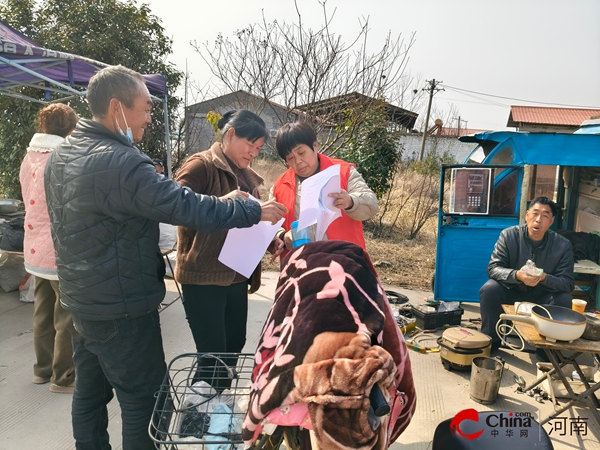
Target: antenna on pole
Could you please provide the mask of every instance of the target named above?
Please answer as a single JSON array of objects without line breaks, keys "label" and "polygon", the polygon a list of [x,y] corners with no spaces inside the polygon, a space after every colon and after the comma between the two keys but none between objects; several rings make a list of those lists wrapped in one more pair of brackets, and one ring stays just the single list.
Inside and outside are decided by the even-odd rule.
[{"label": "antenna on pole", "polygon": [[422,161],[424,153],[426,138],[428,129],[428,125],[432,103],[433,95],[438,92],[445,89],[436,87],[443,81],[437,81],[433,79],[429,81],[425,80],[429,83],[429,87],[423,88],[423,91],[429,92],[429,99],[423,135],[421,146],[418,159],[420,161]]}]

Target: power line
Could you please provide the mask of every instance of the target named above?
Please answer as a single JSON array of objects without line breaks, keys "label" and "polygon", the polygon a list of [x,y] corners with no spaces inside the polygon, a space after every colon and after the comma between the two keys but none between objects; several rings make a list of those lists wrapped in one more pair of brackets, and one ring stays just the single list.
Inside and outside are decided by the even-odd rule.
[{"label": "power line", "polygon": [[490,101],[486,101],[485,99],[480,99],[476,97],[472,97],[483,101],[473,101],[456,98],[452,98],[444,97],[443,100],[454,102],[463,103],[477,104],[482,105],[486,105],[497,106],[505,108],[509,108],[511,106],[504,104],[498,103],[496,102],[490,103]]},{"label": "power line", "polygon": [[[463,92],[462,95],[468,96],[468,97],[477,99],[478,100],[482,100],[488,104],[490,105],[499,106],[505,108],[510,108],[510,106],[505,104],[500,103],[492,100],[487,99],[483,99],[474,95],[469,94]],[[449,88],[449,90],[460,93],[462,93],[457,91],[453,88]]]},{"label": "power line", "polygon": [[468,92],[474,94],[480,95],[502,99],[530,103],[559,106],[581,108],[596,109],[600,108],[597,106],[590,106],[574,105],[555,103],[544,102],[536,101],[507,97],[500,96],[478,92],[454,87],[446,85],[442,85],[446,88],[457,91],[462,92]]}]

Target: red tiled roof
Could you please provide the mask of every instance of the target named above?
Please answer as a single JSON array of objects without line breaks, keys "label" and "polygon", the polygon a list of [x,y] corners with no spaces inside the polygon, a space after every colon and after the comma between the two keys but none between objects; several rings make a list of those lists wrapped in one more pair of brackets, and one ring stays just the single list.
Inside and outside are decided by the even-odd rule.
[{"label": "red tiled roof", "polygon": [[514,127],[524,124],[554,125],[571,126],[578,127],[584,121],[596,116],[600,115],[600,109],[585,109],[563,108],[543,107],[521,106],[511,106],[511,112],[508,121],[507,126]]}]

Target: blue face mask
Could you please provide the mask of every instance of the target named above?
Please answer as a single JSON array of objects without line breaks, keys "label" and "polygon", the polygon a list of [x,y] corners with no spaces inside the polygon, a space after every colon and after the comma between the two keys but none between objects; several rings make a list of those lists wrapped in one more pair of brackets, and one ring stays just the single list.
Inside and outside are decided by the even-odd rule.
[{"label": "blue face mask", "polygon": [[127,127],[125,132],[121,129],[117,121],[115,119],[117,129],[120,135],[121,135],[126,138],[126,139],[129,144],[133,144],[134,140],[133,141],[133,136],[131,128],[129,127],[126,119],[124,115],[122,104],[120,103],[121,107],[121,111],[126,127]]}]

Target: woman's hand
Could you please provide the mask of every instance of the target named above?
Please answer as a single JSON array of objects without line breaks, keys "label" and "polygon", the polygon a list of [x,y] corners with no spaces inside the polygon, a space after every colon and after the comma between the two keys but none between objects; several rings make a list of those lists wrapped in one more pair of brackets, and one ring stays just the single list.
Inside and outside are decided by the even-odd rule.
[{"label": "woman's hand", "polygon": [[292,233],[291,229],[290,231],[286,232],[283,239],[284,245],[287,250],[291,250],[293,245]]},{"label": "woman's hand", "polygon": [[350,195],[347,191],[342,189],[339,194],[334,193],[330,193],[329,196],[336,199],[332,205],[338,208],[344,210],[352,208],[354,205],[354,201]]},{"label": "woman's hand", "polygon": [[233,191],[232,191],[227,194],[220,197],[218,198],[221,200],[233,199],[237,197],[248,198],[249,198],[249,194],[245,192],[240,190],[235,190]]},{"label": "woman's hand", "polygon": [[272,259],[276,258],[278,256],[283,252],[284,248],[284,243],[281,239],[276,236],[275,236],[271,242],[267,250],[272,255]]}]

